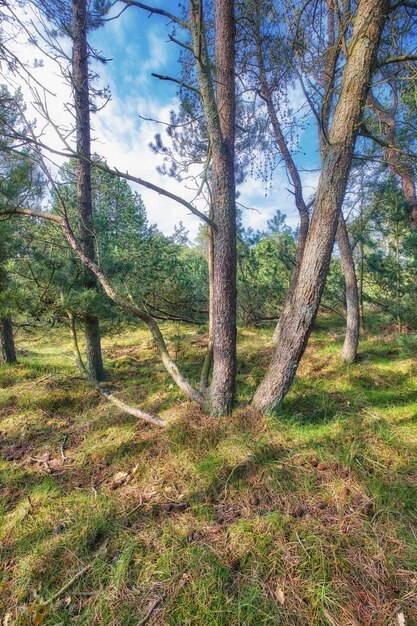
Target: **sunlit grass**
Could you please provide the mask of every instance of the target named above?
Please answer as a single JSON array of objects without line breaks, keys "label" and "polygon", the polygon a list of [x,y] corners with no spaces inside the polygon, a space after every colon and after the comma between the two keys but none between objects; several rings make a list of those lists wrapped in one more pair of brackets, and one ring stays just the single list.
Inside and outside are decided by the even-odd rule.
[{"label": "sunlit grass", "polygon": [[[107,405],[76,372],[66,331],[58,327],[43,335],[18,335],[19,365],[0,368],[0,559],[0,614],[12,624],[66,624],[136,626],[153,606],[148,624],[217,626],[270,625],[385,625],[398,623],[397,614],[403,610],[408,626],[417,623],[417,391],[416,336],[381,336],[373,319],[374,332],[362,339],[358,363],[348,367],[339,362],[344,327],[327,317],[320,319],[291,392],[276,415],[264,419],[246,406],[269,360],[271,329],[239,329],[238,407],[231,418],[215,419],[204,416],[181,396],[159,363],[146,330],[125,328],[103,339],[106,366],[118,393],[131,402],[165,416],[171,424],[165,432],[138,422]],[[165,328],[171,350],[195,382],[204,356],[204,333],[173,323]]]}]

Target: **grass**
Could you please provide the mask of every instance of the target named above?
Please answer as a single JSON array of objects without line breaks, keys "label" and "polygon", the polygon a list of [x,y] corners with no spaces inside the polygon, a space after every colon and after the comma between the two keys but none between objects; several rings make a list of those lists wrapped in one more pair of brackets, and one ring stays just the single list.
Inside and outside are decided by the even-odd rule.
[{"label": "grass", "polygon": [[[312,337],[293,388],[276,416],[265,419],[245,406],[268,363],[270,329],[239,330],[238,408],[230,419],[207,418],[183,398],[166,375],[145,330],[127,329],[104,340],[104,353],[111,377],[124,398],[171,421],[165,431],[137,422],[107,404],[77,375],[65,330],[18,335],[19,365],[0,368],[0,609],[2,624],[91,625],[137,626],[144,618],[149,625],[243,626],[282,625],[377,626],[401,624],[402,614],[408,626],[417,625],[417,337],[381,334],[377,325],[362,339],[358,364],[344,367],[338,357],[344,330],[334,319],[324,317]],[[175,323],[164,329],[186,373],[198,380],[198,366],[203,357],[204,336]]]}]

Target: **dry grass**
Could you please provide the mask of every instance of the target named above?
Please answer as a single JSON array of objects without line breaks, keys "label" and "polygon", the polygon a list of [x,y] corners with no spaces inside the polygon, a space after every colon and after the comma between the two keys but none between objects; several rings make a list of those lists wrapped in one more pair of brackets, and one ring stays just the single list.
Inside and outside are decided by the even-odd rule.
[{"label": "dry grass", "polygon": [[[105,340],[105,354],[111,374],[124,397],[164,416],[172,423],[165,432],[137,422],[108,406],[76,374],[66,338],[58,330],[47,338],[24,336],[19,345],[25,352],[16,368],[0,368],[0,555],[3,567],[0,582],[0,612],[4,624],[66,624],[138,626],[145,617],[147,624],[223,626],[297,625],[379,626],[417,623],[417,397],[415,337],[369,336],[362,342],[360,362],[352,367],[341,366],[337,356],[342,334],[328,319],[316,333],[304,359],[298,380],[278,415],[267,420],[244,406],[258,381],[268,357],[268,330],[240,331],[239,405],[231,419],[215,419],[202,415],[192,404],[184,402],[158,363],[146,332],[130,330]],[[181,327],[181,343],[178,327],[166,328],[188,375],[198,377],[197,366],[203,355],[202,338]]]}]

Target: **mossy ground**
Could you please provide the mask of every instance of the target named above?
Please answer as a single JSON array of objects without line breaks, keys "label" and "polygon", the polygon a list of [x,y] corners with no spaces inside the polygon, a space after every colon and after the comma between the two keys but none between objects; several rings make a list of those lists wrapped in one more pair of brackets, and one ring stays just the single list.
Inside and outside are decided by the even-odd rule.
[{"label": "mossy ground", "polygon": [[[77,375],[65,329],[18,335],[19,365],[0,368],[0,614],[4,624],[91,625],[137,626],[143,620],[152,625],[246,626],[283,625],[375,626],[417,623],[417,337],[383,333],[377,326],[361,341],[359,362],[345,367],[338,358],[344,329],[331,318],[321,318],[300,368],[298,378],[277,416],[263,419],[245,406],[268,362],[270,329],[239,330],[239,404],[232,418],[208,419],[183,398],[162,369],[146,330],[125,329],[104,339],[104,352],[111,379],[122,397],[171,421],[166,431],[143,424],[109,406]],[[186,373],[197,380],[204,349],[204,335],[179,325],[166,325],[165,332]]]}]

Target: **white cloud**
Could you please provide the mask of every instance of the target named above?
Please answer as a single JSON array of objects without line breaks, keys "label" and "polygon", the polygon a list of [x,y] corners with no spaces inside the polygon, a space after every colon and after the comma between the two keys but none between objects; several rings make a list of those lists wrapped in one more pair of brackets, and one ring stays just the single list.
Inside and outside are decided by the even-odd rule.
[{"label": "white cloud", "polygon": [[[104,157],[111,166],[150,181],[191,202],[195,193],[182,184],[158,173],[155,166],[161,163],[161,158],[154,154],[149,145],[161,127],[140,119],[139,115],[168,122],[170,110],[177,108],[177,99],[173,97],[162,104],[151,82],[148,75],[152,71],[162,71],[170,59],[165,30],[159,25],[152,25],[147,32],[147,43],[150,53],[149,58],[144,61],[136,59],[137,47],[126,49],[126,63],[123,81],[118,75],[117,84],[113,78],[114,68],[103,66],[99,67],[101,85],[109,84],[113,97],[106,107],[92,117],[93,150]],[[298,218],[291,193],[286,190],[290,187],[284,168],[280,167],[275,172],[272,183],[266,194],[264,181],[251,178],[239,188],[241,195],[238,202],[257,210],[243,210],[244,225],[261,230],[277,209],[287,214],[289,223],[293,228],[298,224]],[[14,40],[16,55],[32,64],[34,58],[42,58],[43,66],[32,70],[34,76],[55,95],[44,94],[45,102],[51,119],[57,127],[71,127],[71,116],[68,109],[71,98],[71,89],[60,73],[60,69],[54,61],[27,42],[27,36],[21,32]],[[164,233],[171,233],[181,219],[190,231],[191,238],[196,235],[200,222],[195,216],[189,215],[184,207],[151,191],[133,184],[143,197],[151,224],[155,222]],[[38,130],[45,125],[33,103],[33,94],[24,81],[19,80],[25,99],[28,104],[28,118],[38,117]],[[114,20],[106,26],[111,47],[112,36],[121,44],[125,41],[124,20]],[[62,149],[63,145],[52,126],[46,124],[44,129],[43,142],[56,149]],[[307,198],[314,190],[318,179],[317,174],[304,173],[303,181]],[[300,98],[295,89],[291,96],[293,103]],[[64,159],[54,156],[54,161],[59,165]],[[132,96],[133,86],[136,95]],[[139,88],[146,84],[146,89]]]}]

